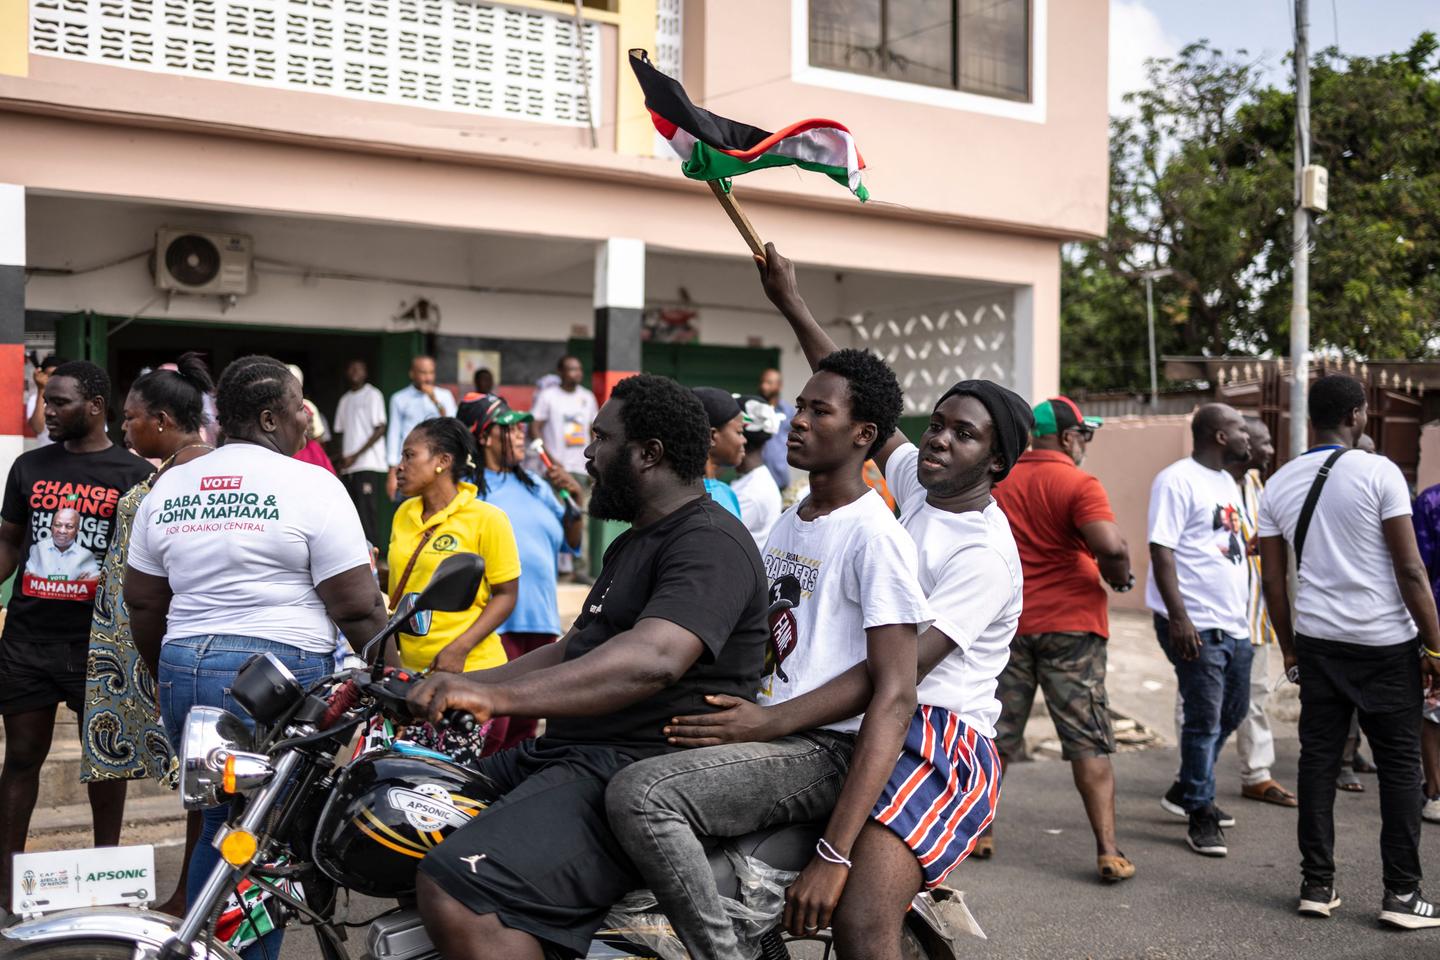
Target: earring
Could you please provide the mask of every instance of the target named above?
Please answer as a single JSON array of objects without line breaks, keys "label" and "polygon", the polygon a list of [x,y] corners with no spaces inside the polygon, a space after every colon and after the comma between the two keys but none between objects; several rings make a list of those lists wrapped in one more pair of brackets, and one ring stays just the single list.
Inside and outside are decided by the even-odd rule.
[{"label": "earring", "polygon": [[443,468],[439,467],[435,467],[435,473],[438,475],[443,473]]},{"label": "earring", "polygon": [[164,429],[163,425],[161,425],[157,427],[157,432],[163,432]]}]

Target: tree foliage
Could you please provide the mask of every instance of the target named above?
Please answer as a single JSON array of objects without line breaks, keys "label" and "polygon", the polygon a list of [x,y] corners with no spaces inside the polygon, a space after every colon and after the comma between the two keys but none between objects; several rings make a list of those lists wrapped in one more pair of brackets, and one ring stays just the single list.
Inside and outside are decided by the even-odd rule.
[{"label": "tree foliage", "polygon": [[[1158,353],[1193,355],[1288,355],[1291,269],[1295,103],[1292,91],[1260,83],[1258,67],[1241,52],[1230,56],[1201,42],[1149,65],[1150,88],[1130,96],[1134,114],[1111,119],[1109,229],[1104,240],[1067,247],[1062,259],[1062,380],[1067,389],[1143,389],[1148,382],[1143,271],[1160,266],[1174,273],[1155,281]],[[1329,169],[1329,211],[1315,217],[1311,237],[1311,349],[1328,348],[1359,359],[1435,356],[1440,348],[1440,45],[1426,32],[1405,52],[1368,59],[1325,50],[1312,63],[1311,161]]]}]

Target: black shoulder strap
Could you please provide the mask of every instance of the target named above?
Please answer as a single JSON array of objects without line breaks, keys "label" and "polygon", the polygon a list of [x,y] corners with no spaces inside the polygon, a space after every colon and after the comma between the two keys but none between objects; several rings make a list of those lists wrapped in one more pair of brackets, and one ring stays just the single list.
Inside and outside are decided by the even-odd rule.
[{"label": "black shoulder strap", "polygon": [[1296,525],[1294,537],[1294,548],[1297,572],[1302,561],[1303,548],[1310,523],[1324,484],[1334,465],[1340,457],[1353,448],[1342,448],[1331,453],[1319,470],[1309,490]]}]

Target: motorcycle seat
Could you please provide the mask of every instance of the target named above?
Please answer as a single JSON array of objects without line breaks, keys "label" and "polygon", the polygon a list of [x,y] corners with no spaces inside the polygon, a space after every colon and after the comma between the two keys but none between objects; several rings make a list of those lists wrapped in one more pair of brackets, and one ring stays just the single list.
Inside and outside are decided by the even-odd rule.
[{"label": "motorcycle seat", "polygon": [[744,856],[752,857],[776,869],[798,872],[813,859],[817,841],[823,833],[824,823],[804,823],[778,826],[754,832],[737,838],[709,839],[706,844],[710,864],[718,889],[722,896],[739,899],[739,882],[726,851],[732,850]]}]

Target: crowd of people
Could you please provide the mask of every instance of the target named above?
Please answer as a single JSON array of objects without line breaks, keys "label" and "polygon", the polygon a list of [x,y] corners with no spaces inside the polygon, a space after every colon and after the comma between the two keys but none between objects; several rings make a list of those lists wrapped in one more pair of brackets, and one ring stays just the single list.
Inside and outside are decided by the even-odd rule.
[{"label": "crowd of people", "polygon": [[[46,360],[35,373],[45,443],[14,461],[0,510],[0,580],[16,576],[0,642],[5,755],[0,777],[0,889],[25,842],[59,703],[79,714],[96,845],[118,844],[128,779],[176,780],[179,730],[193,706],[234,707],[228,684],[249,656],[270,653],[307,685],[353,654],[455,552],[484,558],[485,581],[468,610],[435,613],[424,635],[402,633],[381,657],[425,677],[412,698],[421,721],[400,732],[485,773],[502,796],[421,860],[417,902],[429,934],[447,959],[537,956],[542,947],[582,954],[611,904],[636,886],[651,888],[692,958],[733,958],[742,950],[711,874],[704,841],[797,821],[825,825],[812,859],[788,890],[783,925],[797,937],[830,927],[841,956],[898,957],[907,905],[967,859],[997,856],[996,818],[1006,764],[1025,758],[1025,725],[1041,690],[1094,834],[1098,877],[1117,884],[1137,875],[1116,824],[1115,736],[1106,688],[1109,595],[1136,586],[1130,553],[1102,484],[1079,468],[1104,424],[1064,396],[1031,405],[993,381],[961,380],[941,395],[917,444],[899,430],[903,396],[893,371],[873,353],[837,347],[803,302],[791,263],[771,246],[757,261],[764,292],[791,327],[813,373],[788,405],[773,369],[750,395],[637,374],[598,405],[577,358],[564,356],[527,411],[511,408],[485,369],[462,398],[437,384],[434,358],[414,357],[408,386],[386,400],[359,359],[346,365],[346,390],[328,421],[303,391],[303,372],[266,356],[241,357],[213,376],[197,353],[142,374],[120,399],[98,365]],[[1159,646],[1176,670],[1179,771],[1160,804],[1187,822],[1184,841],[1200,855],[1223,857],[1233,817],[1216,806],[1215,760],[1233,732],[1241,758],[1241,797],[1298,810],[1302,913],[1327,916],[1336,908],[1333,801],[1362,731],[1379,770],[1385,922],[1404,928],[1440,926],[1440,911],[1420,893],[1419,822],[1440,812],[1440,703],[1425,692],[1440,672],[1433,574],[1440,574],[1440,489],[1412,498],[1394,463],[1362,452],[1367,396],[1357,380],[1330,375],[1312,385],[1309,412],[1318,445],[1262,481],[1275,452],[1263,423],[1222,404],[1205,404],[1192,417],[1193,452],[1155,477],[1149,502],[1147,598]],[[1267,708],[1272,646],[1301,693],[1300,768],[1295,791],[1278,782]],[[185,875],[162,909],[179,914],[216,861],[223,806],[189,817]],[[628,523],[594,570],[584,560],[587,517]],[[590,588],[578,619],[563,625],[557,599],[562,574]],[[459,735],[437,721],[458,708],[481,722]],[[106,428],[112,399],[124,410],[118,435]],[[280,930],[257,945],[277,956]]]}]

